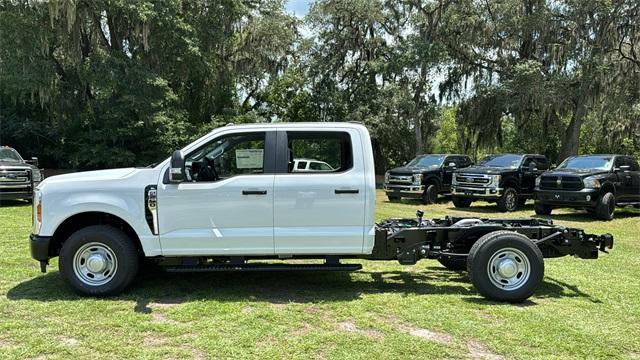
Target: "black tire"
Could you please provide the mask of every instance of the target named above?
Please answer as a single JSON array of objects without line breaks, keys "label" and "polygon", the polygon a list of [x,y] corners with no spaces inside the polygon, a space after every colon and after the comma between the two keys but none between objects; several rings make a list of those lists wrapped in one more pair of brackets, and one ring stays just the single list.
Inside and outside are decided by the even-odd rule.
[{"label": "black tire", "polygon": [[[544,263],[543,256],[539,248],[526,236],[510,231],[494,231],[483,236],[473,245],[470,251],[467,263],[467,270],[471,281],[480,294],[491,300],[513,302],[522,302],[531,296],[540,284],[544,276]],[[494,264],[502,258],[511,260],[511,264],[517,268],[509,270],[516,274],[509,278],[505,277],[506,285],[497,285],[502,276],[495,266],[490,266],[490,263]],[[528,264],[526,271],[519,268]],[[513,280],[513,284],[508,283]],[[514,287],[509,290],[509,286]]]},{"label": "black tire", "polygon": [[387,196],[389,201],[392,202],[394,201],[398,201],[402,198],[399,196],[393,196],[389,195]]},{"label": "black tire", "polygon": [[510,212],[514,211],[518,209],[518,193],[516,189],[512,187],[507,187],[502,195],[497,202],[498,209],[503,212]]},{"label": "black tire", "polygon": [[[73,290],[82,295],[97,296],[107,296],[119,294],[132,282],[138,271],[139,261],[137,250],[131,238],[119,229],[110,226],[100,225],[94,225],[79,230],[72,234],[63,244],[60,254],[59,263],[60,273],[65,281]],[[75,270],[76,254],[79,256],[78,263],[84,262],[86,268],[89,269],[89,257],[96,255],[105,263],[115,265],[109,274],[105,269],[98,276],[104,276],[104,283],[94,284],[88,283],[98,279],[95,274],[101,271],[92,272],[88,270],[84,271],[78,270],[85,275],[78,275]],[[85,261],[82,254],[90,254]]]},{"label": "black tire", "polygon": [[437,186],[433,184],[427,184],[421,198],[423,204],[427,205],[428,204],[434,204],[437,200]]},{"label": "black tire", "polygon": [[553,208],[549,205],[541,203],[536,201],[534,205],[534,210],[537,215],[550,215],[552,212]]},{"label": "black tire", "polygon": [[597,219],[604,220],[608,221],[613,219],[616,204],[615,203],[615,197],[612,193],[608,192],[603,195],[598,201],[595,210],[594,214]]},{"label": "black tire", "polygon": [[455,196],[451,198],[453,203],[456,208],[467,208],[471,205],[473,200],[468,198],[458,197]]},{"label": "black tire", "polygon": [[444,256],[438,258],[438,262],[442,265],[449,270],[456,271],[465,271],[467,268],[467,257],[451,257],[442,255]]}]

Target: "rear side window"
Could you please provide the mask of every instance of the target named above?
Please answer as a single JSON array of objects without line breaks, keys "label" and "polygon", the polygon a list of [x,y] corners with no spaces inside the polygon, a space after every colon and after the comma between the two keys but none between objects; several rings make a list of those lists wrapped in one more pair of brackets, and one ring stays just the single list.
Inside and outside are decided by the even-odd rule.
[{"label": "rear side window", "polygon": [[638,163],[634,158],[630,157],[627,158],[627,163],[630,167],[630,170],[633,171],[639,171],[640,169]]},{"label": "rear side window", "polygon": [[303,170],[306,169],[307,165],[307,162],[305,161],[300,161],[297,163],[297,167],[295,167],[299,170]]},{"label": "rear side window", "polygon": [[[288,173],[327,173],[342,172],[351,169],[353,165],[353,159],[351,139],[349,134],[345,132],[301,132],[287,131]],[[304,162],[309,162],[309,168],[298,165],[294,170],[293,165],[297,159],[308,159]]]}]

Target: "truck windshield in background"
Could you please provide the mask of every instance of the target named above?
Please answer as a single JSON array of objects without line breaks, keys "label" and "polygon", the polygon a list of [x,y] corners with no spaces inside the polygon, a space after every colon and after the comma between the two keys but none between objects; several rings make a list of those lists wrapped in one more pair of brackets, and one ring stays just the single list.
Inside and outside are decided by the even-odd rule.
[{"label": "truck windshield in background", "polygon": [[15,150],[11,149],[0,149],[0,161],[13,162],[18,162],[22,161],[22,159],[18,153]]},{"label": "truck windshield in background", "polygon": [[410,161],[407,165],[409,167],[426,167],[424,168],[433,167],[440,167],[442,164],[445,156],[425,155],[427,156],[419,156]]},{"label": "truck windshield in background", "polygon": [[612,167],[613,157],[609,156],[582,156],[578,157],[569,158],[562,162],[556,169],[587,169],[608,170]]},{"label": "truck windshield in background", "polygon": [[523,155],[515,155],[507,154],[505,155],[491,155],[487,156],[480,161],[478,165],[480,166],[491,167],[514,168],[517,168],[520,164],[522,160]]}]

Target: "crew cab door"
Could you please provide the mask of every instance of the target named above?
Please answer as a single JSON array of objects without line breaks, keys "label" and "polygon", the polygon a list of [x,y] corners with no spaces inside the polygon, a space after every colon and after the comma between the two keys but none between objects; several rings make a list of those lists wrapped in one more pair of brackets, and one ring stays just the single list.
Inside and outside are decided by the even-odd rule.
[{"label": "crew cab door", "polygon": [[[460,168],[460,158],[456,156],[448,156],[443,160],[442,171],[442,189],[449,189],[452,181],[452,175],[456,169]],[[450,163],[454,163],[456,166],[449,166]]]},{"label": "crew cab door", "polygon": [[[324,131],[321,127],[317,130],[296,130],[278,131],[277,148],[277,170],[274,183],[274,224],[275,252],[280,255],[295,254],[361,254],[363,250],[365,211],[365,179],[364,158],[359,133],[352,129]],[[334,169],[327,171],[309,169],[293,171],[293,160],[299,158],[311,159],[326,162]]]},{"label": "crew cab door", "polygon": [[[543,158],[531,156],[527,156],[523,161],[520,171],[522,176],[521,187],[521,192],[532,194],[534,189],[536,177],[540,175],[548,166],[546,163],[546,158]],[[535,170],[531,171],[530,165],[535,163]]]},{"label": "crew cab door", "polygon": [[[621,156],[615,158],[614,167],[614,171],[617,177],[618,185],[616,196],[618,201],[638,201],[638,195],[640,192],[640,176],[638,171],[637,164],[632,158]],[[629,168],[620,168],[624,166]]]},{"label": "crew cab door", "polygon": [[275,129],[272,131],[240,131],[225,133],[212,139],[196,149],[185,154],[186,180],[178,184],[168,183],[166,175],[158,187],[158,212],[159,234],[163,255],[273,255],[273,186],[275,162]]}]

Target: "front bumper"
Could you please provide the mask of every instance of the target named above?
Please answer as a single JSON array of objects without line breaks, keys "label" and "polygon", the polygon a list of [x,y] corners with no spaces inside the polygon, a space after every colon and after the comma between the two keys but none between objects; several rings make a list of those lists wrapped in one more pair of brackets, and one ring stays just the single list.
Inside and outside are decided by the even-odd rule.
[{"label": "front bumper", "polygon": [[457,185],[452,185],[452,195],[454,196],[470,198],[485,198],[496,199],[501,197],[503,192],[503,188],[495,187],[468,187]]},{"label": "front bumper", "polygon": [[29,200],[33,198],[33,193],[32,188],[7,188],[0,186],[0,200],[16,200],[20,199]]},{"label": "front bumper", "polygon": [[30,237],[30,243],[31,257],[36,260],[42,262],[47,262],[51,257],[49,253],[51,238],[50,236],[42,236],[31,234]]},{"label": "front bumper", "polygon": [[425,189],[424,185],[417,185],[409,184],[405,185],[393,184],[384,184],[383,188],[387,195],[391,195],[409,197],[421,197]]},{"label": "front bumper", "polygon": [[577,191],[547,190],[536,189],[535,196],[537,202],[547,205],[561,207],[595,207],[599,198],[599,189],[584,189]]}]

